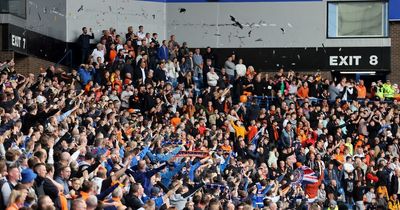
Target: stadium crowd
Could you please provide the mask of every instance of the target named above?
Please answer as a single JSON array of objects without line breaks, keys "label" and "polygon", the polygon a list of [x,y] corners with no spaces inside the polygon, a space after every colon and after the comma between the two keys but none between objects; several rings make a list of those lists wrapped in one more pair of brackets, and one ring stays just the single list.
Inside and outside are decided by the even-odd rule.
[{"label": "stadium crowd", "polygon": [[191,49],[187,42],[180,43],[173,34],[169,40],[158,40],[158,34],[146,33],[142,25],[136,33],[131,26],[123,38],[112,28],[106,30],[93,51],[89,41],[94,38],[91,29],[83,28],[78,41],[83,64],[70,72],[51,66],[40,74],[19,75],[14,69],[14,61],[1,62],[0,95],[0,209],[76,210],[85,209],[175,209],[179,210],[256,209],[400,209],[400,174],[399,147],[400,129],[399,102],[395,99],[399,88],[388,81],[377,81],[367,88],[363,82],[344,78],[337,82],[322,78],[320,74],[304,75],[281,69],[275,73],[256,72],[254,68],[232,54],[219,66],[221,58],[209,48],[203,53],[198,49]]}]

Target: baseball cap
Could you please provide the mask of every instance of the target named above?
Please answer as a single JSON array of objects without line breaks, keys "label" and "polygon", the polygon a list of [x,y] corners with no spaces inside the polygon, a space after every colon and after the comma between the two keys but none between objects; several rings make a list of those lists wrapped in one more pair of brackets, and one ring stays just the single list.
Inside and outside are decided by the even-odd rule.
[{"label": "baseball cap", "polygon": [[21,173],[22,179],[21,178],[21,183],[29,183],[33,181],[37,176],[38,175],[34,173],[32,169],[28,168],[27,169],[23,169]]}]

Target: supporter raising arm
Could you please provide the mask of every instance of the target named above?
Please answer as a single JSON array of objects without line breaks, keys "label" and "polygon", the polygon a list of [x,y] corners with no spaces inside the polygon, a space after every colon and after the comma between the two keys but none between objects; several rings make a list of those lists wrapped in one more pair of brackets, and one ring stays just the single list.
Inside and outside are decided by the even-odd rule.
[{"label": "supporter raising arm", "polygon": [[0,107],[5,109],[6,110],[11,110],[13,107],[18,101],[20,97],[18,91],[20,90],[18,89],[17,88],[17,82],[13,81],[11,82],[10,83],[10,88],[12,88],[13,96],[13,98],[9,100],[6,95],[5,93],[1,94],[0,105]]},{"label": "supporter raising arm", "polygon": [[150,191],[152,187],[152,184],[150,180],[152,176],[159,172],[164,168],[166,167],[166,163],[161,164],[161,166],[151,170],[147,170],[147,165],[145,161],[144,160],[140,160],[137,166],[133,168],[134,170],[134,172],[128,172],[134,177],[137,182],[141,183],[144,189],[144,192],[149,195],[150,195]]},{"label": "supporter raising arm", "polygon": [[90,45],[90,39],[94,39],[94,34],[91,27],[89,30],[91,34],[90,36],[88,33],[88,31],[86,27],[83,27],[82,29],[82,33],[79,37],[77,42],[78,44],[81,49],[81,63],[85,63],[87,61],[88,53],[89,55]]}]

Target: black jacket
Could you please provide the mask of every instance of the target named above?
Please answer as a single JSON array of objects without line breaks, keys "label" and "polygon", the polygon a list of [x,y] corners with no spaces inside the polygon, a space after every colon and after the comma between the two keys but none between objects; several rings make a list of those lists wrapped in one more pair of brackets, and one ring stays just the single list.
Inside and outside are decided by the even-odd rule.
[{"label": "black jacket", "polygon": [[42,124],[51,116],[55,115],[59,110],[60,109],[54,109],[52,110],[51,110],[46,113],[47,112],[42,112],[38,113],[35,115],[33,115],[30,113],[25,114],[21,119],[22,123],[22,127],[21,130],[24,134],[28,134],[30,128],[35,126],[36,123],[42,123]]},{"label": "black jacket", "polygon": [[[142,72],[140,68],[135,68],[133,77],[133,81],[135,81],[136,83],[137,80],[142,79]],[[147,77],[147,72],[148,72],[146,68],[145,70],[145,74]]]},{"label": "black jacket", "polygon": [[378,170],[378,172],[376,174],[379,179],[377,183],[377,186],[388,186],[389,182],[388,184],[389,178],[389,174],[386,169],[382,169],[384,170]]},{"label": "black jacket", "polygon": [[94,39],[94,34],[92,33],[91,35],[87,34],[81,34],[78,39],[78,45],[83,49],[89,49],[90,47],[90,39]]},{"label": "black jacket", "polygon": [[134,195],[130,196],[126,196],[125,199],[127,207],[129,207],[133,210],[136,210],[142,207],[143,205],[143,203],[139,198]]},{"label": "black jacket", "polygon": [[165,81],[163,82],[167,81],[167,79],[166,72],[163,70],[159,68],[157,68],[154,73],[154,81],[158,82],[161,81]]},{"label": "black jacket", "polygon": [[44,178],[37,176],[36,180],[35,178],[35,183],[34,188],[37,195],[38,196],[44,195],[48,195],[53,201],[58,199],[59,195],[59,193],[58,188],[54,185],[52,181],[47,178]]},{"label": "black jacket", "polygon": [[395,175],[394,174],[391,178],[389,192],[390,195],[397,194],[398,190],[398,186],[399,182],[398,181],[398,177]]}]

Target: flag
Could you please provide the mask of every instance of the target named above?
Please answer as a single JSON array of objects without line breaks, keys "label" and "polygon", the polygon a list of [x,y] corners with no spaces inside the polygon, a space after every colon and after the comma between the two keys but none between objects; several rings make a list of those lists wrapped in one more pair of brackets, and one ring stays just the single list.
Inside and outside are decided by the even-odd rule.
[{"label": "flag", "polygon": [[181,151],[174,157],[195,157],[204,158],[209,156],[209,152],[199,151]]},{"label": "flag", "polygon": [[303,184],[304,182],[309,183],[314,183],[318,182],[318,178],[314,171],[310,168],[306,166],[303,166],[299,169],[302,170],[303,170]]},{"label": "flag", "polygon": [[252,139],[251,142],[253,145],[257,146],[258,142],[258,140],[262,134],[263,128],[264,127],[260,128],[260,129]]},{"label": "flag", "polygon": [[390,125],[386,124],[387,125],[383,125],[378,132],[378,134],[380,134],[386,130],[386,129],[390,129],[392,127]]},{"label": "flag", "polygon": [[310,168],[306,166],[300,166],[302,167],[298,168],[293,172],[292,185],[295,184],[310,184],[318,182],[318,178],[314,171]]}]

